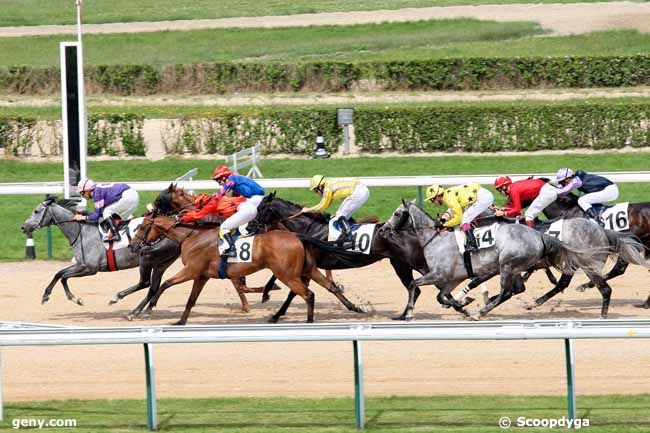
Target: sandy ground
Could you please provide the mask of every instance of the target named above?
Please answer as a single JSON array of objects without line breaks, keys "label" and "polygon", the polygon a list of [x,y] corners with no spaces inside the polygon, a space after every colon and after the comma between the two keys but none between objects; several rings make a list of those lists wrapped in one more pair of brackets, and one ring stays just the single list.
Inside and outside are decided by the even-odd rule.
[{"label": "sandy ground", "polygon": [[[562,394],[566,390],[562,341],[529,341],[509,342],[488,341],[484,342],[364,342],[366,390],[369,395],[501,394]],[[353,393],[352,346],[347,343],[296,343],[163,345],[155,346],[156,379],[159,397],[260,396],[348,396]],[[36,347],[2,348],[2,356],[5,399],[10,401],[77,398],[144,398],[145,392],[142,348],[138,346],[79,346],[75,347]],[[44,306],[40,305],[42,290],[53,274],[68,263],[39,261],[0,264],[1,321],[18,321],[87,326],[134,326],[122,317],[140,300],[138,294],[113,306],[106,305],[112,295],[137,280],[137,271],[129,270],[70,281],[72,290],[84,299],[85,306],[81,307],[67,301],[60,286],[56,287],[50,302]],[[577,341],[575,345],[578,394],[637,393],[650,392],[647,372],[650,367],[650,342],[637,340],[611,340],[607,341]],[[345,311],[331,295],[316,287],[316,321],[388,321],[403,308],[407,295],[386,261],[364,269],[336,272],[337,277],[347,288],[347,294],[354,301],[368,304],[373,310],[373,314],[361,315]],[[533,276],[526,292],[494,312],[490,319],[598,318],[601,299],[596,291],[580,292],[569,290],[539,309],[529,311],[524,308],[549,285],[539,276]],[[240,312],[238,299],[228,283],[214,280],[208,284],[190,318],[190,324],[263,323],[278,308],[287,291],[273,292],[271,303],[259,304],[260,295],[249,295],[253,310],[247,314]],[[615,283],[610,318],[646,318],[650,313],[633,305],[648,295],[647,272],[637,267]],[[168,324],[180,317],[189,291],[189,284],[169,289],[152,318],[135,324]],[[416,320],[459,320],[457,314],[436,305],[433,287],[425,287],[416,309]],[[305,305],[297,301],[289,311],[286,322],[302,322],[305,318]],[[268,273],[253,276],[251,283],[260,284],[266,280]],[[497,288],[494,280],[489,286],[492,293]]]},{"label": "sandy ground", "polygon": [[[212,95],[167,95],[145,96],[91,96],[86,99],[89,106],[159,106],[163,105],[184,106],[243,106],[333,104],[392,103],[404,103],[449,102],[462,101],[469,102],[492,101],[522,101],[526,100],[549,101],[576,100],[599,98],[650,97],[650,87],[640,86],[639,87],[610,89],[602,88],[576,89],[534,89],[499,91],[443,91],[417,92],[365,92],[327,93],[295,93]],[[10,95],[12,96],[0,96],[0,107],[57,107],[61,104],[60,97]]]},{"label": "sandy ground", "polygon": [[[650,3],[620,2],[560,4],[518,4],[413,8],[390,10],[306,14],[284,16],[273,16],[230,18],[223,19],[97,24],[84,25],[84,34],[103,33],[152,32],[166,30],[187,30],[221,28],[287,27],[319,25],[345,25],[390,22],[403,22],[436,19],[471,18],[508,22],[515,21],[537,21],[544,28],[558,35],[577,34],[614,29],[636,29],[643,32],[650,32]],[[15,27],[0,28],[0,37],[13,37],[60,34],[72,34],[76,32],[75,25],[47,25],[45,26]]]}]

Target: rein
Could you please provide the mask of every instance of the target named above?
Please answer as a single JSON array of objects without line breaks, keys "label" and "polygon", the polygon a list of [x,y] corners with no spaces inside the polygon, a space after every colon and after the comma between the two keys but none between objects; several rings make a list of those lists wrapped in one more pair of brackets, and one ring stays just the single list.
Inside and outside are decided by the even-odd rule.
[{"label": "rein", "polygon": [[[83,246],[83,228],[80,222],[73,220],[57,221],[56,214],[52,212],[52,219],[57,227],[59,227],[63,224],[68,223],[79,223],[79,230],[77,234],[73,240],[68,242],[72,248],[77,241],[77,240],[81,239],[81,246],[82,262],[85,262],[85,252]],[[39,226],[42,226],[42,223],[48,211],[50,211],[50,205],[45,206],[45,210],[39,222]]]}]

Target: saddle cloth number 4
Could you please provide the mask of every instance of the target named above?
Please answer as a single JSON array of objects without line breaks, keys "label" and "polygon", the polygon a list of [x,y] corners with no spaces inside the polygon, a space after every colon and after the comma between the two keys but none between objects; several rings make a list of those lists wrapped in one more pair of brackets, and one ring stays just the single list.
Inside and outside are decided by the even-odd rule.
[{"label": "saddle cloth number 4", "polygon": [[489,248],[495,245],[496,241],[495,236],[496,231],[498,228],[498,224],[474,229],[474,233],[476,238],[479,249]]}]

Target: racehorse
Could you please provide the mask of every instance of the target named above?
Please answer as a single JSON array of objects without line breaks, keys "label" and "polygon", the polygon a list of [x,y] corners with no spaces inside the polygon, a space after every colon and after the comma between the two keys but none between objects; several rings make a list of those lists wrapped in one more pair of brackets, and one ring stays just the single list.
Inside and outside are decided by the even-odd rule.
[{"label": "racehorse", "polygon": [[[648,256],[647,252],[650,247],[650,202],[644,202],[642,203],[631,203],[628,207],[629,229],[626,233],[630,233],[638,238],[646,249],[646,257]],[[584,217],[584,212],[578,205],[577,201],[578,197],[573,194],[569,194],[561,197],[544,209],[543,213],[549,219]],[[630,263],[620,256],[613,267],[604,277],[606,281],[617,277],[624,274]],[[594,283],[590,281],[579,286],[577,290],[581,290],[594,287]],[[646,301],[642,304],[636,305],[636,307],[648,309],[650,306],[650,294]]]},{"label": "racehorse", "polygon": [[[105,249],[96,224],[86,222],[82,223],[72,220],[77,204],[75,200],[59,199],[52,197],[40,203],[22,225],[21,230],[25,233],[30,233],[36,230],[53,224],[59,227],[72,247],[75,263],[58,271],[45,289],[42,300],[43,305],[48,301],[54,286],[60,279],[68,300],[83,306],[83,301],[72,293],[68,285],[68,279],[73,278],[94,275],[99,272],[110,272]],[[128,295],[142,289],[150,287],[147,298],[126,317],[137,315],[147,303],[156,291],[164,272],[180,255],[180,244],[168,239],[164,239],[156,244],[145,249],[140,253],[124,248],[115,250],[115,265],[120,270],[140,266],[140,279],[138,283],[117,294],[110,303],[114,303]],[[245,296],[240,291],[252,291],[261,292],[262,288],[247,288],[236,286],[242,300],[242,309],[247,304]]]},{"label": "racehorse", "polygon": [[[297,295],[303,298],[307,304],[307,322],[313,322],[314,308],[314,295],[307,286],[310,279],[331,291],[350,311],[365,312],[365,310],[353,304],[341,293],[333,288],[331,281],[327,280],[315,267],[313,258],[309,250],[305,248],[295,234],[284,231],[277,230],[256,235],[250,258],[251,262],[229,264],[223,277],[238,279],[263,269],[270,269],[277,278],[290,288],[292,294],[278,311],[270,320],[274,324],[284,315],[293,297]],[[221,259],[218,250],[219,237],[214,226],[188,225],[179,225],[173,218],[148,214],[132,241],[132,244],[155,241],[163,236],[181,243],[181,258],[185,267],[175,275],[163,283],[150,304],[150,308],[156,305],[159,298],[166,289],[174,285],[191,280],[195,281],[182,318],[175,324],[181,325],[185,324],[192,308],[208,279],[220,277]]]},{"label": "racehorse", "polygon": [[[519,224],[507,224],[499,226],[494,235],[494,247],[479,250],[472,257],[472,269],[476,278],[486,281],[496,275],[500,275],[501,293],[492,297],[486,306],[479,311],[482,317],[518,292],[525,290],[521,274],[531,268],[553,266],[567,273],[572,273],[579,268],[589,272],[597,273],[598,264],[593,261],[592,256],[601,251],[597,249],[590,251],[579,251],[569,247],[552,237]],[[390,230],[400,235],[411,231],[415,233],[427,262],[430,272],[413,281],[409,287],[409,299],[403,315],[407,318],[412,317],[415,301],[414,291],[417,286],[432,284],[439,288],[438,301],[442,303],[456,286],[466,279],[471,277],[465,265],[463,255],[459,250],[455,234],[444,230],[440,222],[433,219],[413,203],[403,203],[395,211],[387,223]],[[469,315],[463,310],[463,314]]]},{"label": "racehorse", "polygon": [[[299,234],[302,239],[316,246],[314,253],[318,268],[328,270],[345,269],[363,267],[388,257],[392,266],[403,285],[408,288],[413,280],[413,269],[422,274],[429,272],[420,248],[414,248],[418,245],[416,236],[407,234],[397,241],[379,235],[384,225],[378,224],[372,237],[369,241],[369,254],[363,254],[346,251],[334,246],[328,246],[326,242],[328,238],[329,215],[323,214],[302,214],[295,216],[301,210],[302,206],[277,197],[274,193],[267,195],[258,207],[258,215],[249,225],[249,229],[256,231],[262,231],[281,228]],[[376,216],[359,219],[358,223],[371,222],[377,222]],[[415,288],[415,297],[419,296],[420,288]],[[395,319],[404,320],[403,315]]]}]

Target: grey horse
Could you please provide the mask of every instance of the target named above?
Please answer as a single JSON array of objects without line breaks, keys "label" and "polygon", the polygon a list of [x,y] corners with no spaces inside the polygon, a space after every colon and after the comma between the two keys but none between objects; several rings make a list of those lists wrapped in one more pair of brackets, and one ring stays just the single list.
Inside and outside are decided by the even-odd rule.
[{"label": "grey horse", "polygon": [[[74,296],[68,286],[68,279],[93,275],[99,272],[108,272],[109,268],[104,246],[96,224],[76,222],[72,220],[77,202],[70,200],[50,198],[40,203],[20,228],[25,233],[30,233],[39,228],[45,227],[53,224],[58,226],[70,243],[74,257],[74,263],[69,266],[58,271],[45,289],[42,300],[42,304],[47,302],[56,283],[60,280],[64,288],[67,298],[71,301],[83,306],[82,299]],[[115,250],[115,264],[118,269],[127,269],[139,266],[140,260],[140,255],[132,252],[127,248]],[[178,250],[178,245],[169,245],[173,249]]]},{"label": "grey horse", "polygon": [[[501,290],[499,294],[491,298],[487,305],[479,311],[482,317],[515,294],[525,290],[521,274],[532,268],[557,267],[562,273],[572,273],[581,268],[597,273],[598,265],[591,256],[604,252],[598,249],[587,251],[579,251],[569,247],[551,236],[539,232],[521,224],[507,224],[499,226],[495,234],[495,247],[483,249],[473,254],[471,260],[475,280],[486,281],[496,275],[500,275]],[[397,233],[402,230],[415,230],[429,267],[429,273],[413,281],[409,287],[409,300],[401,318],[407,320],[413,317],[416,288],[421,285],[434,285],[440,290],[436,300],[444,305],[450,305],[463,314],[468,316],[462,305],[449,296],[452,290],[462,282],[470,277],[457,243],[455,234],[448,231],[441,231],[441,225],[413,203],[403,203],[395,211],[387,223]]]}]

